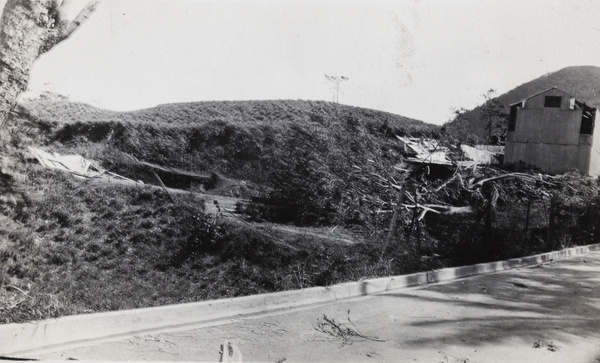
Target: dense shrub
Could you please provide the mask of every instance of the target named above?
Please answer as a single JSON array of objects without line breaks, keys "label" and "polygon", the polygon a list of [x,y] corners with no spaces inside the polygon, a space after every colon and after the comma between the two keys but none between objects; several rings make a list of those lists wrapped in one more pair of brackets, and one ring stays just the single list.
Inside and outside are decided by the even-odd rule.
[{"label": "dense shrub", "polygon": [[341,202],[341,183],[337,183],[331,173],[324,169],[318,162],[308,156],[289,161],[286,165],[286,169],[281,169],[273,173],[272,178],[274,186],[269,199],[274,203],[284,207],[284,214],[290,216],[297,225],[326,225],[333,224],[339,220],[336,207]]},{"label": "dense shrub", "polygon": [[187,226],[185,230],[185,238],[177,248],[179,249],[175,262],[180,262],[190,258],[193,258],[206,253],[217,253],[221,248],[220,242],[223,233],[222,228],[215,216],[210,215],[191,209],[187,208],[180,212],[182,226]]}]

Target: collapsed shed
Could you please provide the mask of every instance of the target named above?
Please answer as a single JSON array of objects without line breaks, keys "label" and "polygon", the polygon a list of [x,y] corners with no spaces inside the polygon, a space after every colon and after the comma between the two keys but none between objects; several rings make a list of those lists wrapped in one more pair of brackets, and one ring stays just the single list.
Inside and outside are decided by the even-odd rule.
[{"label": "collapsed shed", "polygon": [[102,168],[94,162],[79,155],[63,155],[56,153],[50,153],[40,149],[32,147],[28,148],[30,154],[44,167],[50,169],[55,169],[65,171],[70,173],[76,177],[84,179],[91,179],[95,178],[102,179],[112,179],[135,184],[136,182],[130,179],[108,171]]},{"label": "collapsed shed", "polygon": [[411,155],[405,160],[412,163],[422,163],[431,165],[452,166],[459,166],[468,167],[478,165],[484,165],[499,164],[504,152],[503,146],[489,145],[477,145],[473,146],[465,145],[460,145],[460,149],[454,148],[453,150],[440,144],[438,140],[426,138],[413,138],[397,136],[398,140],[404,145],[405,153]]}]

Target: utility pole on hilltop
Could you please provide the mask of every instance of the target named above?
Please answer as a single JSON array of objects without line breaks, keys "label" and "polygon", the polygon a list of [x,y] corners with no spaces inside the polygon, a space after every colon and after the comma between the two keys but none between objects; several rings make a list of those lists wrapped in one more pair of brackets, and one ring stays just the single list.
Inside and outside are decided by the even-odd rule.
[{"label": "utility pole on hilltop", "polygon": [[349,80],[349,78],[344,76],[335,76],[325,75],[325,78],[329,81],[335,84],[335,95],[334,99],[335,103],[339,103],[339,86],[341,82]]}]

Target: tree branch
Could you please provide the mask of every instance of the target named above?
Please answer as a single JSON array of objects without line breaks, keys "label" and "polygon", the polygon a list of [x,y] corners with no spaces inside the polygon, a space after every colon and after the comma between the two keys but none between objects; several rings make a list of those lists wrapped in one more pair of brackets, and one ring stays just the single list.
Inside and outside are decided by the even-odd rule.
[{"label": "tree branch", "polygon": [[[62,40],[66,39],[68,37],[82,24],[88,19],[95,10],[99,4],[101,0],[92,0],[83,8],[73,21],[69,22],[62,32],[61,36]],[[63,6],[69,1],[65,1],[61,6],[64,10]]]}]

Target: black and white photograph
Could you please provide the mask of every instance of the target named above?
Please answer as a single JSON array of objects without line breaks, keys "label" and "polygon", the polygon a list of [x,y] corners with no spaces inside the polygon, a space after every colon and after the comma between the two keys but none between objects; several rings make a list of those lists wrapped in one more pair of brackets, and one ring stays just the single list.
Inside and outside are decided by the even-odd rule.
[{"label": "black and white photograph", "polygon": [[0,321],[0,361],[187,362],[430,362],[435,363],[600,362],[600,128],[600,3],[589,0],[0,0]]}]

